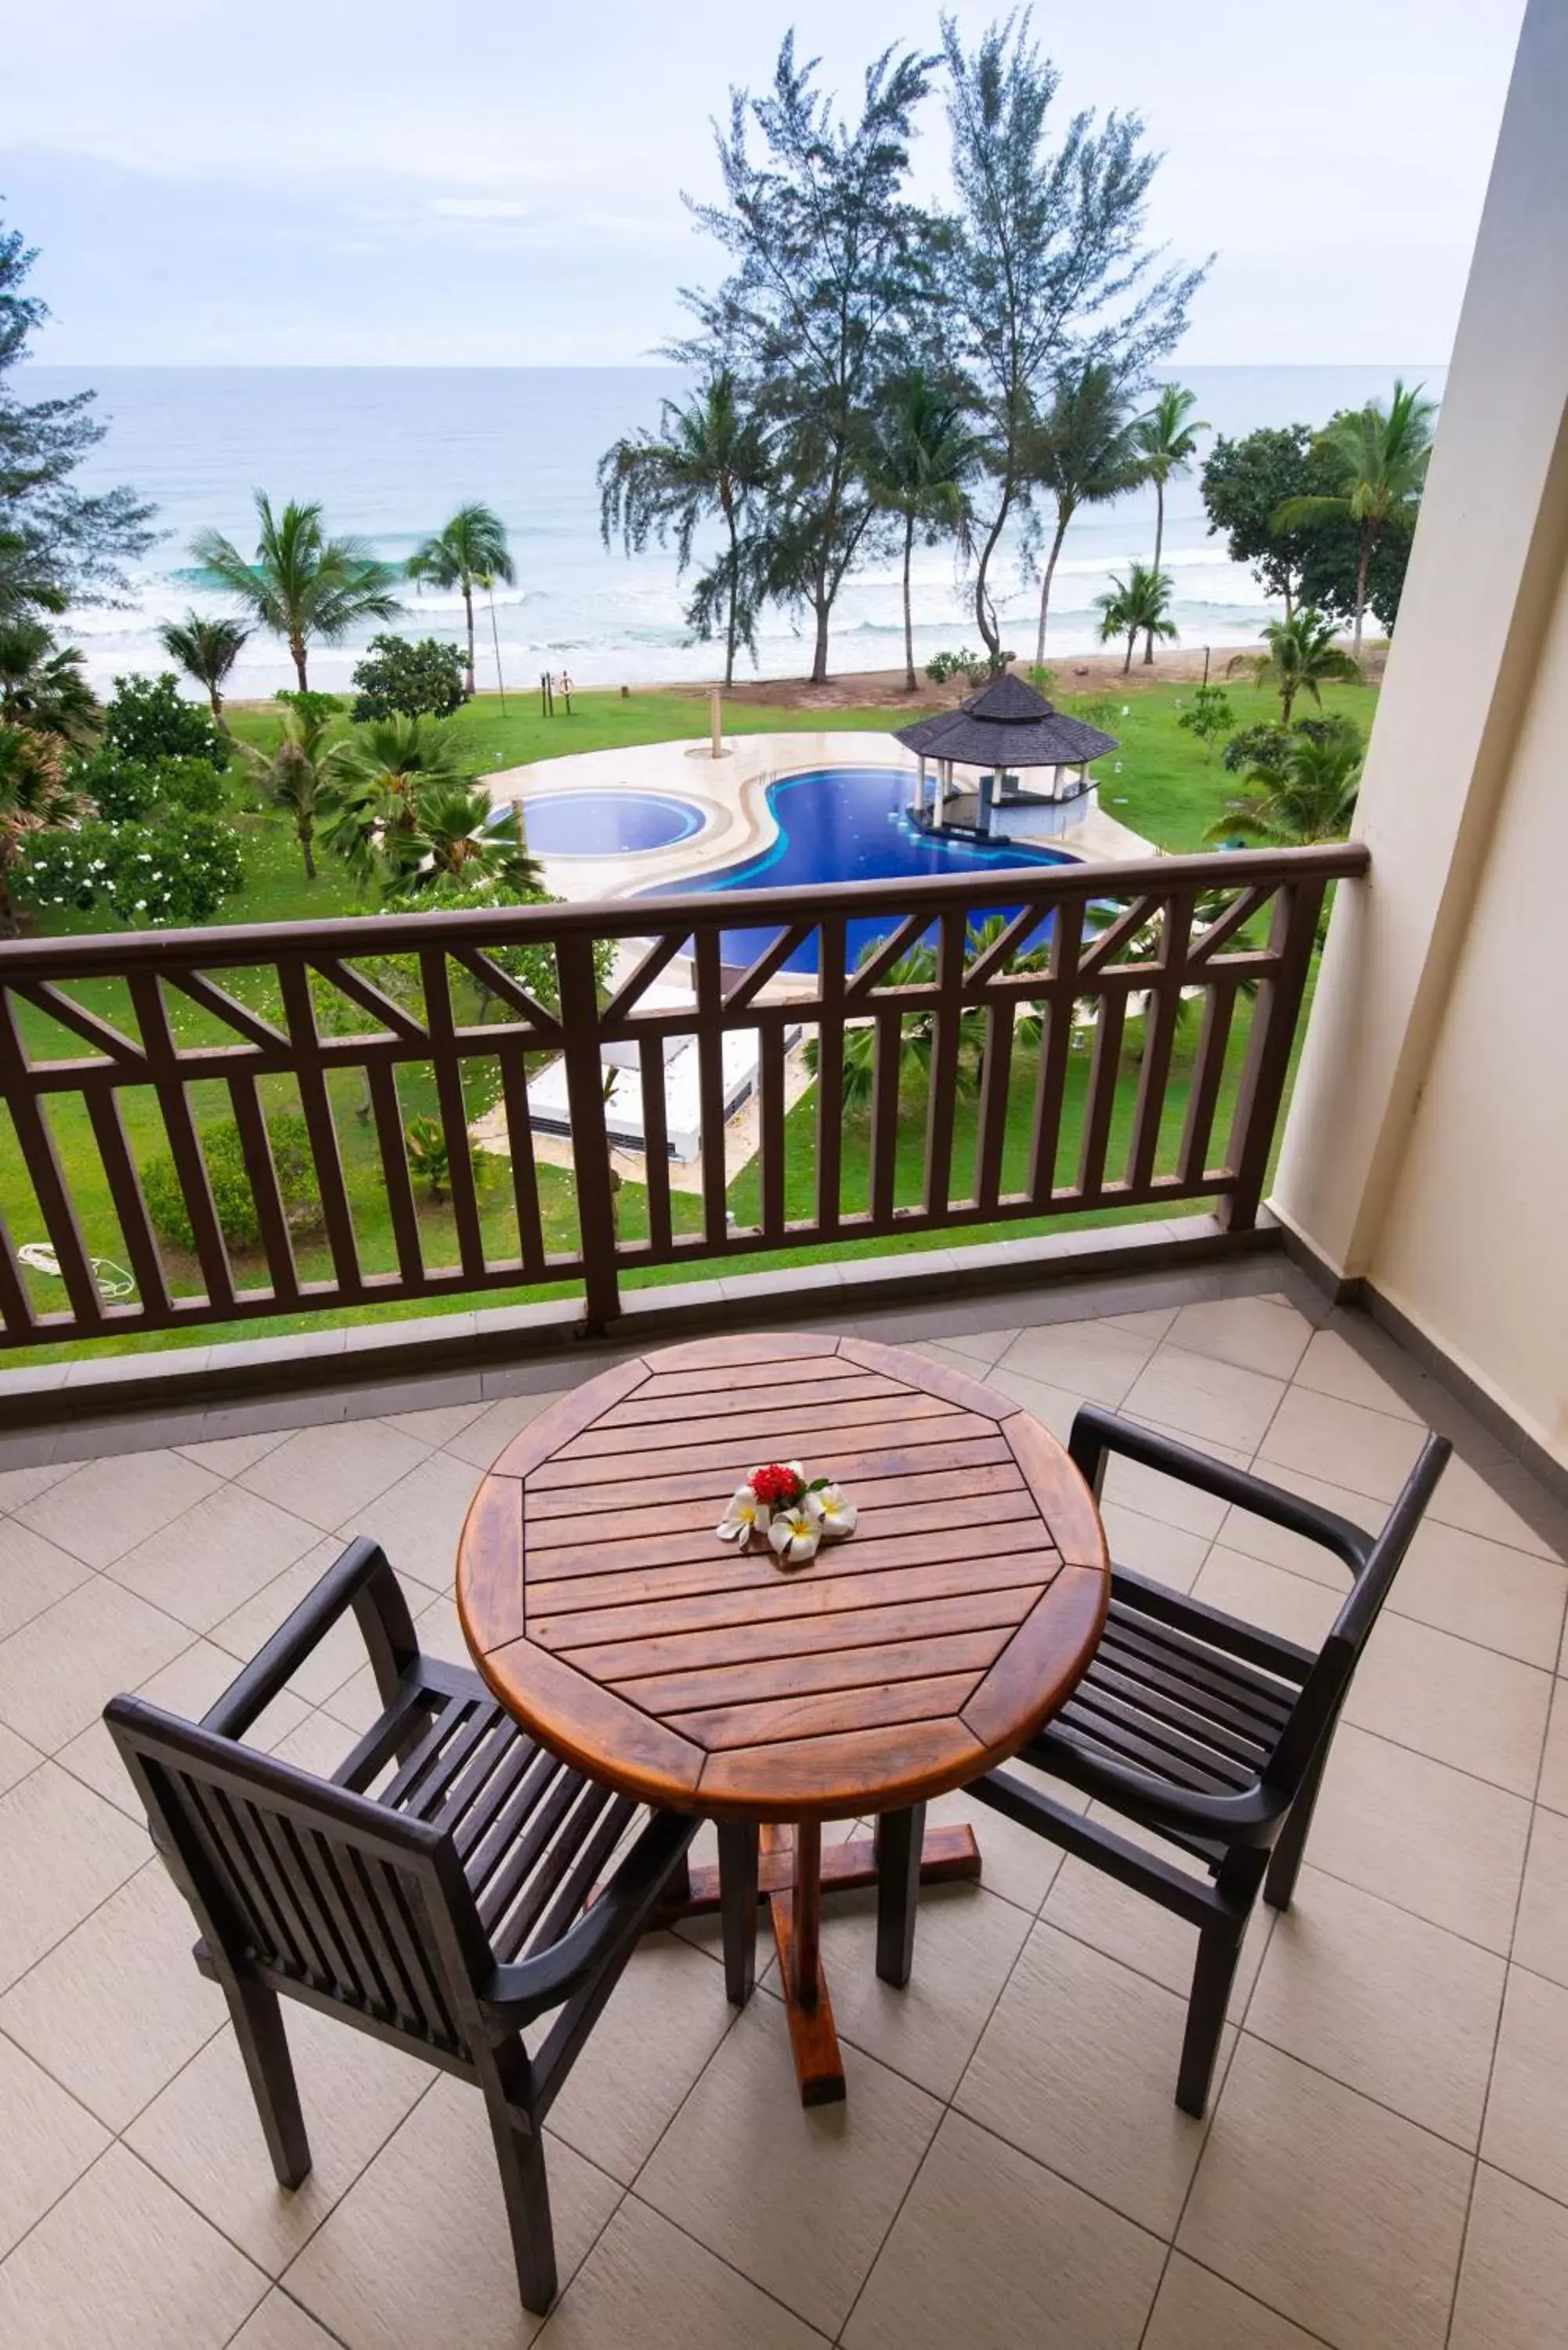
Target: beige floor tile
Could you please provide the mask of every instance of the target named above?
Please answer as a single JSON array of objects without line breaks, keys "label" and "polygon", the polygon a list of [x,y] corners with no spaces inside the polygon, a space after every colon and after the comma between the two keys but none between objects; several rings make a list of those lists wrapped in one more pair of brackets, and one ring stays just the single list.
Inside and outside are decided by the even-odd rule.
[{"label": "beige floor tile", "polygon": [[[1066,1859],[1041,1913],[1044,1920],[1188,1999],[1197,1951],[1197,1929],[1141,1895],[1081,1860]],[[1231,2021],[1240,2022],[1267,1947],[1275,1913],[1259,1901],[1248,1924],[1227,2009]],[[1176,1849],[1102,1805],[1092,1805],[1091,1814],[1120,1835],[1158,1855],[1168,1865],[1183,1866]]]},{"label": "beige floor tile", "polygon": [[551,2127],[580,2154],[623,2184],[630,2184],[724,2034],[734,2012],[725,1998],[722,1977],[704,1956],[677,1937],[660,1933],[644,1940],[601,2015],[551,2112]]},{"label": "beige floor tile", "polygon": [[1429,1506],[1429,1514],[1439,1522],[1481,1534],[1490,1539],[1552,1559],[1560,1555],[1536,1529],[1467,1461],[1457,1455],[1449,1461]]},{"label": "beige floor tile", "polygon": [[958,2115],[949,2113],[841,2337],[849,2350],[1136,2350],[1166,2255],[1160,2241]]},{"label": "beige floor tile", "polygon": [[1568,1987],[1545,1981],[1517,1965],[1511,1968],[1481,2145],[1482,2158],[1563,2203],[1568,2199]]},{"label": "beige floor tile", "polygon": [[0,2341],[36,2350],[220,2350],[266,2291],[266,2280],[257,2269],[119,2145],[114,2145],[64,2196],[0,2267]]},{"label": "beige floor tile", "polygon": [[1558,1812],[1568,1814],[1568,1679],[1559,1677],[1555,1681],[1536,1800]]},{"label": "beige floor tile", "polygon": [[1518,1964],[1568,1987],[1568,1820],[1541,1806],[1534,1814],[1511,1955]]},{"label": "beige floor tile", "polygon": [[1315,1652],[1330,1631],[1342,1604],[1342,1594],[1289,1570],[1266,1564],[1216,1542],[1192,1587],[1193,1598]]},{"label": "beige floor tile", "polygon": [[[242,1664],[255,1656],[288,1616],[306,1599],[343,1553],[344,1540],[335,1534],[327,1538],[213,1627],[211,1638]],[[316,1706],[367,1663],[365,1640],[351,1612],[346,1612],[317,1643],[290,1681],[290,1690]],[[411,1580],[405,1588],[412,1613],[429,1599],[423,1586]]]},{"label": "beige floor tile", "polygon": [[1419,1423],[1421,1417],[1339,1330],[1323,1329],[1314,1333],[1293,1377],[1297,1385],[1340,1399]]},{"label": "beige floor tile", "polygon": [[86,1581],[94,1570],[16,1519],[0,1519],[0,1641]]},{"label": "beige floor tile", "polygon": [[959,2110],[1143,2226],[1166,2236],[1175,2227],[1203,2139],[1203,2125],[1180,2113],[1173,2103],[1186,2001],[1044,1922],[1035,1926],[953,2101]]},{"label": "beige floor tile", "polygon": [[280,2288],[275,2287],[234,2337],[228,2350],[335,2350],[334,2340],[315,2320]]},{"label": "beige floor tile", "polygon": [[941,2108],[923,2092],[851,2047],[846,2053],[846,2102],[805,2111],[800,2107],[784,2020],[778,2003],[763,1994],[743,2011],[637,2183],[639,2196],[821,2331],[833,2334],[841,2326],[935,2130]]},{"label": "beige floor tile", "polygon": [[1479,2140],[1506,1969],[1501,1958],[1309,1867],[1303,1871],[1292,1912],[1279,1918],[1246,2018],[1248,2032],[1471,2151]]},{"label": "beige floor tile", "polygon": [[23,1505],[17,1515],[32,1529],[92,1566],[104,1567],[216,1490],[218,1481],[210,1471],[174,1451],[152,1451],[91,1460]]},{"label": "beige floor tile", "polygon": [[1156,1344],[1168,1333],[1179,1309],[1173,1307],[1160,1307],[1111,1315],[1103,1317],[1109,1325],[1146,1337]]},{"label": "beige floor tile", "polygon": [[79,1463],[71,1461],[0,1470],[0,1516],[11,1513],[73,1473]]},{"label": "beige floor tile", "polygon": [[1213,1496],[1127,1459],[1112,1454],[1106,1465],[1103,1497],[1106,1502],[1131,1510],[1147,1518],[1212,1540],[1225,1519],[1229,1504]]},{"label": "beige floor tile", "polygon": [[1068,1443],[1082,1398],[1002,1364],[987,1372],[985,1384],[1014,1402],[1053,1433],[1064,1446]]},{"label": "beige floor tile", "polygon": [[1492,1950],[1508,1952],[1529,1831],[1530,1806],[1516,1795],[1343,1723],[1337,1731],[1307,1846],[1307,1857],[1316,1866]]},{"label": "beige floor tile", "polygon": [[338,1530],[344,1535],[363,1534],[380,1543],[400,1577],[414,1579],[433,1593],[450,1592],[453,1586],[459,1536],[481,1479],[472,1467],[437,1451],[374,1501],[345,1517]]},{"label": "beige floor tile", "polygon": [[634,2196],[627,2197],[553,2314],[540,2342],[545,2350],[813,2350],[824,2338]]},{"label": "beige floor tile", "polygon": [[191,1911],[160,1861],[152,1860],[140,1870],[0,1999],[0,2026],[114,2131],[122,2130],[223,2023],[226,2011],[221,1992],[199,1975],[191,1953],[196,1932]]},{"label": "beige floor tile", "polygon": [[1106,1500],[1101,1512],[1115,1563],[1183,1593],[1190,1591],[1210,1549],[1210,1537]]},{"label": "beige floor tile", "polygon": [[146,1861],[150,1846],[144,1825],[140,1827],[57,1765],[47,1762],[0,1796],[0,1881],[6,1892],[0,1908],[0,1989],[13,1983]]},{"label": "beige floor tile", "polygon": [[[1350,1571],[1334,1555],[1315,1543],[1241,1507],[1231,1507],[1218,1537],[1228,1547],[1322,1583],[1342,1596],[1350,1588]],[[1256,1472],[1266,1483],[1320,1504],[1372,1535],[1380,1530],[1387,1515],[1386,1507],[1373,1498],[1323,1481],[1273,1461],[1259,1461]]]},{"label": "beige floor tile", "polygon": [[109,2132],[23,2051],[0,2033],[0,2113],[5,2117],[0,2134],[0,2261],[110,2143]]},{"label": "beige floor tile", "polygon": [[195,1630],[208,1631],[320,1542],[318,1530],[275,1503],[229,1483],[116,1561],[109,1571],[115,1580]]},{"label": "beige floor tile", "polygon": [[1124,1399],[1127,1411],[1187,1435],[1189,1440],[1223,1444],[1248,1451],[1261,1443],[1285,1391],[1281,1380],[1167,1343],[1162,1346]]},{"label": "beige floor tile", "polygon": [[1140,2350],[1319,2350],[1317,2340],[1216,2275],[1178,2253],[1170,2261]]},{"label": "beige floor tile", "polygon": [[1390,1503],[1397,1498],[1421,1448],[1422,1431],[1410,1421],[1293,1386],[1286,1394],[1258,1450],[1257,1472],[1267,1477],[1275,1463],[1320,1477],[1374,1500]]},{"label": "beige floor tile", "polygon": [[1385,1612],[1366,1645],[1345,1701],[1344,1720],[1522,1795],[1534,1794],[1552,1692],[1551,1675],[1413,1620]]},{"label": "beige floor tile", "polygon": [[1470,2177],[1469,2158],[1418,2127],[1247,2036],[1231,2068],[1179,2234],[1179,2249],[1341,2350],[1441,2350],[1459,2251]]},{"label": "beige floor tile", "polygon": [[1478,2171],[1449,2341],[1450,2350],[1542,2350],[1562,2337],[1568,2303],[1568,2210],[1482,2164]]},{"label": "beige floor tile", "polygon": [[481,1470],[487,1469],[514,1435],[560,1398],[566,1387],[560,1389],[504,1398],[488,1406],[456,1436],[447,1439],[442,1449],[457,1459]]},{"label": "beige floor tile", "polygon": [[427,1446],[441,1447],[463,1432],[486,1409],[482,1400],[431,1406],[410,1411],[380,1415],[385,1425]]},{"label": "beige floor tile", "polygon": [[945,1350],[961,1357],[970,1367],[971,1375],[978,1375],[974,1367],[987,1367],[999,1360],[1020,1333],[1016,1327],[1002,1327],[982,1331],[957,1333],[941,1343]]},{"label": "beige floor tile", "polygon": [[[985,1805],[962,1789],[929,1802],[927,1813],[927,1828],[967,1824],[972,1827],[981,1856],[981,1882],[987,1890],[1035,1916],[1064,1859],[1060,1847]],[[1005,1766],[1012,1776],[1049,1793],[1054,1800],[1079,1813],[1086,1808],[1087,1798],[1015,1760]]]},{"label": "beige floor tile", "polygon": [[[287,2273],[285,2286],[351,2350],[504,2350],[530,2343],[544,2321],[521,2310],[493,2148],[480,2093],[464,2083],[441,2077],[340,2203]],[[546,2158],[560,2282],[566,2286],[608,2220],[623,2190],[548,2132]]]},{"label": "beige floor tile", "polygon": [[[831,1903],[824,1923],[824,1948],[836,2021],[841,2036],[941,2099],[950,2098],[1031,1927],[1028,1913],[975,1885],[927,1887],[920,1897],[911,1981],[900,1991],[882,1982],[875,1972],[876,1903],[871,1892],[849,1894]],[[776,1960],[766,1975],[770,1990],[777,1983]]]},{"label": "beige floor tile", "polygon": [[53,1752],[93,1721],[112,1694],[137,1687],[191,1644],[191,1629],[106,1577],[96,1575],[0,1644],[0,1720],[42,1751]]},{"label": "beige floor tile", "polygon": [[277,1742],[273,1751],[284,1760],[323,1778],[330,1778],[347,1757],[354,1738],[338,1721],[319,1711],[314,1711]]},{"label": "beige floor tile", "polygon": [[1388,1604],[1391,1610],[1551,1671],[1555,1666],[1568,1593],[1568,1571],[1558,1564],[1427,1518],[1397,1574]]},{"label": "beige floor tile", "polygon": [[1261,1297],[1241,1297],[1191,1304],[1179,1311],[1168,1330],[1169,1342],[1187,1352],[1202,1355],[1287,1381],[1293,1377],[1313,1334],[1313,1325],[1293,1306]]},{"label": "beige floor tile", "polygon": [[325,1530],[341,1525],[349,1514],[364,1508],[427,1457],[429,1449],[375,1419],[329,1423],[300,1430],[239,1475],[237,1483]]},{"label": "beige floor tile", "polygon": [[0,1724],[0,1794],[35,1769],[42,1759],[40,1752]]},{"label": "beige floor tile", "polygon": [[284,1441],[289,1430],[270,1430],[252,1434],[216,1438],[180,1445],[175,1449],[185,1458],[225,1479],[234,1478]]},{"label": "beige floor tile", "polygon": [[[138,1688],[136,1693],[190,1721],[198,1721],[235,1678],[239,1661],[211,1641],[198,1638]],[[105,1724],[97,1720],[57,1752],[56,1761],[132,1819],[140,1822],[144,1815],[138,1795]],[[244,1742],[270,1752],[284,1734],[306,1720],[310,1708],[290,1690],[285,1690],[262,1712]]]},{"label": "beige floor tile", "polygon": [[418,2061],[296,2002],[287,2002],[284,2015],[313,2156],[313,2168],[302,2187],[289,2192],[275,2182],[244,2069],[231,2031],[223,2029],[142,2113],[126,2133],[126,2144],[275,2278],[286,2267],[431,2085],[431,2070]]},{"label": "beige floor tile", "polygon": [[1001,1367],[1035,1379],[1080,1399],[1115,1407],[1122,1402],[1154,1350],[1151,1341],[1097,1320],[1053,1324],[1020,1332],[1001,1357]]}]

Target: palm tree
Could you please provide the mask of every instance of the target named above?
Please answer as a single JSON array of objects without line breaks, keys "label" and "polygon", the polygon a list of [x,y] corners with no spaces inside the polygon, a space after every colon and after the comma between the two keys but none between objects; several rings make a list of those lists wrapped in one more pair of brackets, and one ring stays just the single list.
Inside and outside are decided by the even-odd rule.
[{"label": "palm tree", "polygon": [[421,792],[413,830],[399,838],[398,851],[404,863],[397,880],[407,894],[416,895],[449,880],[469,887],[483,881],[516,888],[537,888],[542,881],[542,868],[508,829],[510,812],[497,807],[483,786],[440,785]]},{"label": "palm tree", "polygon": [[721,366],[683,406],[666,400],[659,435],[645,430],[617,442],[598,462],[602,536],[607,548],[618,534],[628,554],[641,551],[651,535],[662,546],[673,534],[680,573],[690,565],[695,531],[705,515],[717,511],[728,535],[726,554],[700,587],[691,610],[702,619],[722,607],[726,649],[724,684],[732,685],[737,640],[751,640],[752,619],[743,533],[753,496],[768,477],[766,437],[732,369]]},{"label": "palm tree", "polygon": [[1321,709],[1323,683],[1357,681],[1361,674],[1356,661],[1335,644],[1334,626],[1312,607],[1304,607],[1287,620],[1267,623],[1263,631],[1267,650],[1235,655],[1227,665],[1227,674],[1250,669],[1259,684],[1276,683],[1281,698],[1282,725],[1290,726],[1297,693],[1306,692]]},{"label": "palm tree", "polygon": [[902,579],[907,691],[914,691],[918,684],[912,647],[911,564],[916,528],[924,525],[929,539],[950,531],[967,552],[968,505],[965,486],[978,462],[978,441],[964,424],[960,403],[917,369],[904,379],[877,426],[865,463],[866,481],[876,504],[904,517]]},{"label": "palm tree", "polygon": [[237,621],[227,618],[205,618],[189,608],[182,621],[166,623],[159,632],[164,649],[184,671],[206,690],[214,721],[225,732],[229,731],[223,713],[223,688],[251,632]]},{"label": "palm tree", "polygon": [[463,599],[466,627],[466,693],[471,699],[475,691],[473,590],[476,586],[491,586],[495,579],[513,586],[516,576],[504,523],[491,507],[476,501],[458,509],[436,536],[424,541],[410,558],[405,568],[410,580],[448,590],[460,588]]},{"label": "palm tree", "polygon": [[1168,576],[1135,562],[1126,581],[1112,574],[1113,590],[1095,599],[1102,616],[1099,633],[1103,642],[1127,633],[1127,646],[1123,666],[1123,676],[1129,674],[1134,648],[1139,633],[1167,640],[1177,638],[1178,629],[1168,615],[1173,587]]},{"label": "palm tree", "polygon": [[53,738],[74,749],[85,749],[98,738],[101,715],[99,703],[83,674],[84,658],[78,648],[57,648],[48,629],[32,618],[18,618],[0,626],[0,723]]},{"label": "palm tree", "polygon": [[21,726],[0,723],[0,936],[14,934],[16,924],[12,891],[13,874],[31,835],[73,826],[95,813],[92,800],[71,787],[67,779],[64,749],[60,738]]},{"label": "palm tree", "polygon": [[[1193,418],[1190,412],[1196,405],[1196,394],[1176,384],[1162,385],[1154,408],[1133,427],[1135,440],[1142,457],[1145,477],[1154,483],[1157,495],[1157,527],[1152,567],[1158,572],[1162,558],[1165,489],[1173,475],[1185,472],[1196,452],[1196,432],[1210,429],[1205,421]],[[1145,662],[1153,660],[1153,639],[1146,636]]]},{"label": "palm tree", "polygon": [[1348,515],[1357,530],[1357,561],[1353,642],[1353,654],[1360,660],[1370,560],[1391,515],[1412,510],[1418,502],[1430,457],[1436,403],[1421,397],[1422,386],[1407,389],[1397,379],[1388,410],[1374,400],[1362,409],[1335,416],[1315,440],[1316,450],[1338,468],[1342,485],[1337,494],[1300,496],[1283,502],[1273,517],[1275,529],[1293,529]]},{"label": "palm tree", "polygon": [[1145,478],[1146,463],[1121,390],[1109,367],[1091,361],[1075,376],[1064,374],[1057,379],[1051,404],[1023,443],[1024,476],[1031,485],[1047,491],[1055,502],[1056,525],[1043,577],[1035,658],[1036,668],[1044,664],[1048,610],[1054,571],[1066,533],[1078,506],[1113,500]]},{"label": "palm tree", "polygon": [[1345,837],[1355,808],[1365,745],[1360,731],[1349,719],[1338,718],[1311,733],[1297,733],[1291,741],[1277,774],[1254,769],[1247,780],[1253,787],[1245,796],[1231,800],[1206,837],[1220,840],[1240,834],[1281,846],[1304,846]]},{"label": "palm tree", "polygon": [[260,530],[254,558],[248,561],[227,539],[214,530],[201,532],[191,545],[194,559],[246,608],[260,626],[286,639],[294,662],[299,691],[307,691],[306,650],[313,639],[337,644],[362,619],[395,618],[400,607],[391,591],[395,575],[358,537],[328,538],[323,533],[320,504],[288,502],[275,517],[266,493],[254,493]]},{"label": "palm tree", "polygon": [[389,868],[400,872],[409,861],[409,845],[418,829],[423,795],[432,790],[462,789],[473,781],[473,759],[452,729],[431,717],[396,714],[362,724],[333,746],[329,763],[329,792],[323,804],[323,838],[367,880]]},{"label": "palm tree", "polygon": [[263,795],[293,819],[307,881],[317,878],[313,847],[317,827],[331,807],[335,745],[329,739],[333,720],[328,712],[307,717],[297,706],[285,706],[279,742],[270,754],[244,742],[237,745],[253,780]]}]

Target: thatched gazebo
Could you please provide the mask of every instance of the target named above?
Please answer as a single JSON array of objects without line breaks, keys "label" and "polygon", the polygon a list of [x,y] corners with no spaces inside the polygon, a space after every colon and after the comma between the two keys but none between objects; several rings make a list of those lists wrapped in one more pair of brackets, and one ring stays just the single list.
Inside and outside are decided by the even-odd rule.
[{"label": "thatched gazebo", "polygon": [[[1022,839],[1051,837],[1080,823],[1094,804],[1096,785],[1088,772],[1089,762],[1118,747],[1117,738],[1056,709],[1041,692],[1006,672],[951,711],[938,712],[895,733],[895,739],[917,754],[919,764],[914,814],[916,821],[940,830],[949,822],[989,837],[998,810],[1005,810],[1007,837]],[[973,786],[955,784],[954,768],[975,771]],[[928,807],[927,761],[935,764],[934,789]],[[1032,780],[1026,789],[1019,779],[1026,772]]]}]

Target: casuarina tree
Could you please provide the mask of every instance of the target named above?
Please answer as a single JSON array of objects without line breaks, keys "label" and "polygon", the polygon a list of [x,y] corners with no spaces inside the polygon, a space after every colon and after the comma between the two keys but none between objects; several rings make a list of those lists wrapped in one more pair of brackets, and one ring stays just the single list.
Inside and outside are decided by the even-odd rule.
[{"label": "casuarina tree", "polygon": [[918,369],[890,389],[887,405],[875,422],[865,464],[865,479],[875,501],[902,520],[902,590],[907,691],[916,691],[911,600],[911,562],[917,530],[923,530],[929,542],[949,535],[965,550],[969,544],[967,486],[975,468],[977,443],[966,422],[961,400]]}]

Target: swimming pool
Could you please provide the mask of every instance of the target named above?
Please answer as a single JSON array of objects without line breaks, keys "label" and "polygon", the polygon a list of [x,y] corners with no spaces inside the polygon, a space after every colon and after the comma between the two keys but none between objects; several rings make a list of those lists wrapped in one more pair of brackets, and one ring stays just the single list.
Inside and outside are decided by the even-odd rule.
[{"label": "swimming pool", "polygon": [[[781,779],[768,788],[767,802],[779,831],[769,847],[733,866],[688,880],[660,885],[646,894],[790,887],[833,882],[968,874],[978,878],[997,871],[1074,862],[1062,853],[980,843],[919,830],[907,815],[914,780],[906,770],[846,768],[815,771]],[[743,963],[761,952],[773,934],[763,930],[725,932],[722,951],[726,963]],[[887,934],[889,920],[884,915],[848,924],[848,954],[851,966],[871,940]],[[815,940],[810,940],[788,960],[785,969],[813,972],[816,968]]]},{"label": "swimming pool", "polygon": [[702,808],[674,797],[627,788],[542,794],[523,798],[524,818],[528,845],[534,853],[550,856],[614,856],[668,847],[689,838],[701,829],[705,819]]}]

